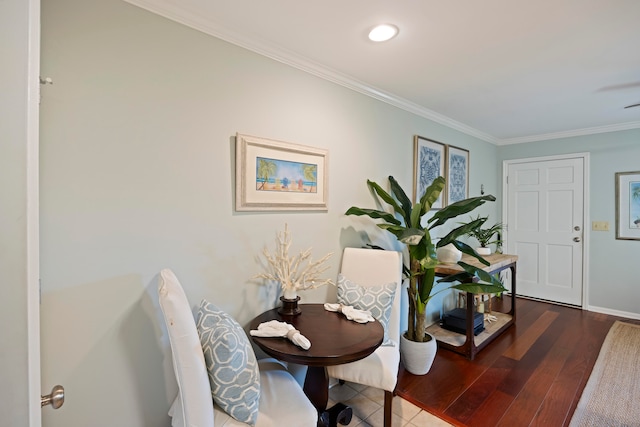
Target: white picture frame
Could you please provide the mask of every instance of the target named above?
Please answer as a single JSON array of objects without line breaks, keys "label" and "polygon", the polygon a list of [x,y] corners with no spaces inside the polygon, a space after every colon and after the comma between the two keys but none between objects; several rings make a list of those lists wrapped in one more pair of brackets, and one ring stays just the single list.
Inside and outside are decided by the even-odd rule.
[{"label": "white picture frame", "polygon": [[236,182],[235,207],[236,211],[327,211],[328,190],[327,186],[328,150],[238,133],[236,133]]},{"label": "white picture frame", "polygon": [[450,145],[447,148],[447,203],[450,204],[469,198],[469,176],[470,154],[468,150]]},{"label": "white picture frame", "polygon": [[[447,147],[445,144],[416,135],[414,137],[414,175],[413,198],[414,203],[421,197],[428,186],[439,176],[446,177],[446,157]],[[439,209],[446,206],[447,197],[445,188],[431,208],[434,209]]]},{"label": "white picture frame", "polygon": [[616,215],[616,239],[623,240],[640,240],[640,171],[622,172],[615,173]]}]

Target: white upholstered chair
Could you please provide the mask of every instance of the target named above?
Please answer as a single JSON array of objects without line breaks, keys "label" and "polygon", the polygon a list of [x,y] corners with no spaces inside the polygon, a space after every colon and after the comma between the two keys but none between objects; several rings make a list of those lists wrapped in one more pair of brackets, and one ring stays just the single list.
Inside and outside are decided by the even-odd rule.
[{"label": "white upholstered chair", "polygon": [[[169,412],[173,427],[246,427],[249,425],[234,419],[213,403],[207,368],[193,313],[185,294],[178,280],[171,270],[165,269],[160,272],[159,288],[159,303],[164,317],[173,356],[173,365],[179,389],[178,394]],[[256,427],[304,426],[317,427],[318,413],[303,392],[300,386],[283,365],[274,359],[264,359],[258,361],[260,373],[260,387],[259,410]]]},{"label": "white upholstered chair", "polygon": [[392,401],[396,385],[400,360],[399,346],[400,338],[401,295],[402,283],[402,252],[372,249],[354,248],[344,248],[341,269],[340,273],[349,280],[363,287],[384,285],[393,282],[397,283],[388,326],[388,336],[394,342],[394,346],[381,346],[372,354],[361,360],[346,364],[328,367],[328,376],[341,380],[357,383],[384,390],[384,427],[390,427],[391,420]]}]

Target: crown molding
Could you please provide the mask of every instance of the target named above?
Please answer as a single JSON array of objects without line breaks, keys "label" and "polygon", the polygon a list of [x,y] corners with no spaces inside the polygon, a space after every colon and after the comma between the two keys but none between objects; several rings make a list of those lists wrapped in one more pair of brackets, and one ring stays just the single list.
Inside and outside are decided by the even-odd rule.
[{"label": "crown molding", "polygon": [[293,67],[323,79],[337,84],[447,127],[498,146],[565,138],[640,128],[640,121],[567,131],[512,138],[500,139],[471,127],[448,117],[390,93],[369,85],[352,77],[328,68],[281,47],[240,34],[219,23],[204,18],[196,13],[190,12],[184,9],[180,3],[167,0],[123,0],[126,2],[166,18],[261,55]]},{"label": "crown molding", "polygon": [[309,60],[280,47],[239,34],[217,23],[206,20],[201,17],[167,1],[153,0],[124,0],[126,2],[230,43],[244,48],[269,58],[301,70],[318,77],[332,82],[432,121],[490,143],[497,144],[497,139],[492,136],[431,110],[367,84],[358,80]]},{"label": "crown molding", "polygon": [[589,135],[603,133],[613,132],[640,128],[640,121],[635,121],[626,123],[579,129],[575,130],[529,136],[505,139],[500,139],[494,140],[497,146],[508,145],[549,140]]}]

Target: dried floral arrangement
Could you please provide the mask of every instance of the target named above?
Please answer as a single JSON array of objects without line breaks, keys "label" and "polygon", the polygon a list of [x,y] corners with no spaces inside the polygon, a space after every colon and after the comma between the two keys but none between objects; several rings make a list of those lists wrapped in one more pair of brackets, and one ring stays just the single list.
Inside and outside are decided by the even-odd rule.
[{"label": "dried floral arrangement", "polygon": [[316,288],[327,284],[336,285],[331,279],[320,278],[320,275],[330,267],[324,264],[333,254],[333,252],[329,253],[317,261],[312,261],[310,248],[294,256],[289,256],[289,251],[292,240],[287,224],[285,224],[284,232],[276,232],[276,248],[273,254],[269,253],[266,247],[262,251],[267,263],[266,267],[266,271],[253,277],[280,282],[283,292],[284,299],[295,299],[297,296],[297,291]]}]

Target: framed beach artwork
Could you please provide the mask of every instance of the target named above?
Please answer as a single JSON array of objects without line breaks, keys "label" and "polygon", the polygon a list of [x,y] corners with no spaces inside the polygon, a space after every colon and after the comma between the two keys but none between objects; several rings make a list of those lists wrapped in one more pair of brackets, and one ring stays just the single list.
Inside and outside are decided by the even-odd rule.
[{"label": "framed beach artwork", "polygon": [[469,151],[464,149],[452,146],[448,146],[447,155],[447,195],[448,205],[465,199],[469,197],[469,170],[470,158]]},{"label": "framed beach artwork", "polygon": [[[445,176],[445,171],[446,145],[417,135],[414,135],[414,186],[413,199],[415,203],[424,193],[427,187],[439,176]],[[432,205],[432,209],[439,209],[446,206],[446,187],[436,202]]]},{"label": "framed beach artwork", "polygon": [[237,133],[236,138],[236,190],[235,199],[236,211],[265,211],[304,210],[327,211],[327,176],[328,154],[327,150]]},{"label": "framed beach artwork", "polygon": [[620,172],[615,174],[616,194],[616,239],[627,240],[640,240],[640,170],[633,172]]}]

